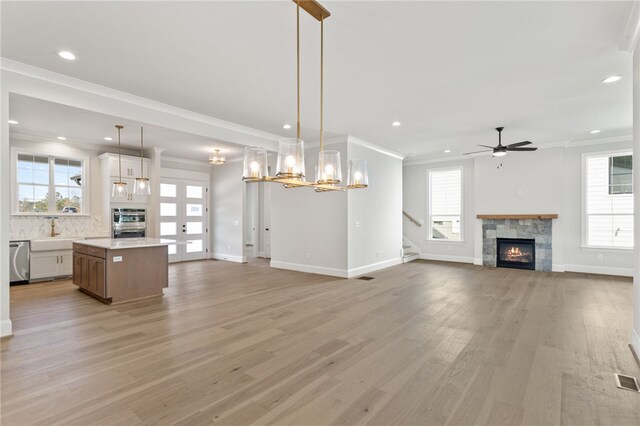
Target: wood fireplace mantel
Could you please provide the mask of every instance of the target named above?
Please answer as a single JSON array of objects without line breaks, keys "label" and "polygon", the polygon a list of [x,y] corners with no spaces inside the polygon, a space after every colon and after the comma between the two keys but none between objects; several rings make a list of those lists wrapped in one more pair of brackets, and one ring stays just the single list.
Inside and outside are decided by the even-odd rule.
[{"label": "wood fireplace mantel", "polygon": [[499,215],[493,214],[478,214],[476,218],[480,219],[507,220],[505,219],[522,220],[532,219],[535,220],[544,220],[557,219],[559,214],[503,214]]}]

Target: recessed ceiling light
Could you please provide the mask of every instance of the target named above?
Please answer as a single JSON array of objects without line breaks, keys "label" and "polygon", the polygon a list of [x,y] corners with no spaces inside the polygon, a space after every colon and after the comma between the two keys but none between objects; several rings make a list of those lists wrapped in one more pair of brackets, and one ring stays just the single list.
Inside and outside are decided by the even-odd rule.
[{"label": "recessed ceiling light", "polygon": [[596,134],[600,133],[600,130],[592,130],[588,133],[592,134]]},{"label": "recessed ceiling light", "polygon": [[73,53],[69,51],[63,50],[64,51],[59,51],[58,54],[61,58],[72,61],[76,59],[76,57]]},{"label": "recessed ceiling light", "polygon": [[602,79],[602,83],[611,83],[616,82],[622,79],[622,77],[620,76],[614,75],[608,77],[603,80]]},{"label": "recessed ceiling light", "polygon": [[398,121],[394,121],[392,124],[392,126],[397,127],[401,125],[402,124]]},{"label": "recessed ceiling light", "polygon": [[448,149],[443,151],[445,152],[443,153],[449,153],[452,151]]},{"label": "recessed ceiling light", "polygon": [[59,140],[64,140],[62,141],[66,140],[66,137],[60,136],[59,136],[56,138]]},{"label": "recessed ceiling light", "polygon": [[112,141],[114,139],[111,137],[104,137],[104,140],[108,141]]},{"label": "recessed ceiling light", "polygon": [[284,129],[291,129],[291,125],[289,124],[285,124],[281,127]]},{"label": "recessed ceiling light", "polygon": [[15,124],[13,125],[18,124],[19,124],[19,122],[15,120],[8,120],[9,125],[10,124]]}]

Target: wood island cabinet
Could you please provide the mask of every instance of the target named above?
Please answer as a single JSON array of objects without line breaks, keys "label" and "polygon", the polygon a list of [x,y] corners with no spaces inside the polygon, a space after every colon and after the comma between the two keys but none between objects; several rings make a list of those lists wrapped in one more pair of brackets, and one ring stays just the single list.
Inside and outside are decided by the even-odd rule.
[{"label": "wood island cabinet", "polygon": [[103,248],[77,242],[73,244],[73,283],[78,286],[80,290],[107,303],[116,303],[156,296],[162,296],[162,289],[168,286],[168,251],[166,245],[159,245],[151,246],[143,245],[123,248],[114,243],[115,249]]}]

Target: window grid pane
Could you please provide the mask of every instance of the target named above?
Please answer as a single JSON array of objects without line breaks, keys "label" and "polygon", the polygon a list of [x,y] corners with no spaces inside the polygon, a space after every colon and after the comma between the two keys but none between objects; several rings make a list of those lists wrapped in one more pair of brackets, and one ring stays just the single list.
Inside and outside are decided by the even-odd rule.
[{"label": "window grid pane", "polygon": [[625,248],[633,248],[633,197],[630,176],[632,156],[628,154],[601,154],[587,157],[586,162],[585,184],[586,230],[585,243],[590,246]]},{"label": "window grid pane", "polygon": [[448,169],[448,170],[429,171],[429,187],[430,229],[429,238],[437,240],[447,240],[458,241],[461,239],[462,195],[462,169]]}]

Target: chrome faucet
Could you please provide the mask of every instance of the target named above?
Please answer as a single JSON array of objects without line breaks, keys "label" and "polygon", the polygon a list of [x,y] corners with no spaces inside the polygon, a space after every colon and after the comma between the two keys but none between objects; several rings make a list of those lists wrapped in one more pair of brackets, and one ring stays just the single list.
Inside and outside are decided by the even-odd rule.
[{"label": "chrome faucet", "polygon": [[56,233],[56,228],[55,219],[53,216],[51,219],[51,230],[50,237],[55,237],[59,235],[61,234],[57,232]]}]

